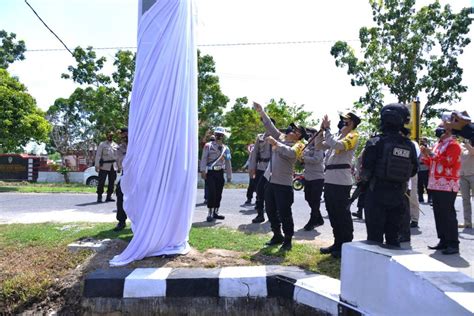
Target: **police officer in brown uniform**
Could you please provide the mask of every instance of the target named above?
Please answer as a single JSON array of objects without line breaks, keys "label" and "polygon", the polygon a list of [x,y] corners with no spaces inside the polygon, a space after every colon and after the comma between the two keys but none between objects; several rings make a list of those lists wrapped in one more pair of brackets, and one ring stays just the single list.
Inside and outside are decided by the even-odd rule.
[{"label": "police officer in brown uniform", "polygon": [[[123,193],[121,189],[121,182],[119,181],[116,186],[117,206],[117,210],[116,219],[118,220],[118,224],[114,229],[115,231],[119,231],[125,228],[126,224],[127,216],[123,207]],[[123,168],[123,161],[125,158],[128,142],[128,128],[122,128],[120,131],[122,141],[119,146],[117,150],[117,161],[118,171],[122,176],[124,175]]]},{"label": "police officer in brown uniform", "polygon": [[118,146],[113,140],[113,133],[109,132],[107,135],[107,140],[100,143],[97,149],[95,160],[95,169],[99,176],[99,182],[97,188],[97,193],[98,195],[97,200],[98,204],[102,202],[102,195],[104,190],[104,186],[107,176],[108,178],[108,184],[106,202],[116,201],[112,199],[112,195],[114,191],[114,186],[116,178],[116,174],[117,166],[116,161],[117,157],[116,157]]},{"label": "police officer in brown uniform", "polygon": [[358,115],[351,111],[340,115],[344,125],[337,134],[331,134],[330,121],[326,115],[323,119],[321,127],[324,131],[324,140],[321,145],[323,149],[328,149],[325,160],[325,175],[324,194],[326,206],[333,232],[334,238],[334,244],[329,247],[321,248],[320,252],[324,254],[329,254],[337,258],[341,256],[342,243],[353,241],[353,224],[350,211],[347,207],[353,182],[351,167],[358,141],[359,135],[355,129],[361,121]]},{"label": "police officer in brown uniform", "polygon": [[207,204],[209,212],[208,211],[207,221],[210,222],[216,219],[224,219],[225,217],[219,214],[219,209],[222,196],[223,187],[225,182],[224,177],[224,170],[226,173],[228,182],[230,182],[232,177],[231,154],[230,149],[223,143],[224,137],[228,134],[223,127],[216,127],[214,133],[216,140],[206,143],[203,150],[200,165],[201,176],[205,180],[208,191],[208,195]]},{"label": "police officer in brown uniform", "polygon": [[[267,181],[264,175],[265,171],[268,166],[271,156],[271,145],[264,139],[270,135],[266,134],[258,134],[255,143],[254,148],[252,152],[250,157],[249,168],[250,177],[255,178],[256,188],[256,204],[255,209],[257,212],[257,216],[251,221],[254,223],[261,223],[265,221],[264,214],[264,191]],[[272,121],[274,125],[274,121],[272,120]]]},{"label": "police officer in brown uniform", "polygon": [[321,198],[324,184],[324,151],[315,147],[315,142],[321,142],[321,137],[317,136],[322,135],[321,131],[306,147],[303,152],[304,171],[305,183],[304,192],[306,200],[311,209],[310,219],[304,227],[304,230],[309,231],[313,230],[316,227],[324,224],[324,220],[320,211]]},{"label": "police officer in brown uniform", "polygon": [[[301,141],[306,135],[306,130],[302,127],[298,127],[293,124],[291,124],[285,133],[281,133],[274,125],[259,103],[254,102],[254,108],[260,115],[263,121],[266,131],[269,136],[265,139],[272,147],[272,152],[270,161],[264,175],[268,181],[265,187],[265,206],[273,234],[272,238],[266,245],[273,245],[282,244],[280,251],[289,251],[292,247],[292,237],[294,233],[294,225],[291,207],[294,201],[294,194],[292,185],[294,165],[298,157],[301,157],[304,145]],[[284,235],[282,234],[282,228]]]}]

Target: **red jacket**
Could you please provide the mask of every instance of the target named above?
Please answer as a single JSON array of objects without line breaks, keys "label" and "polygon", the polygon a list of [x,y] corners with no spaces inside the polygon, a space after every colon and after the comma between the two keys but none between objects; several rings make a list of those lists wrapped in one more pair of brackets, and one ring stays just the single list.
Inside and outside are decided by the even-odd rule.
[{"label": "red jacket", "polygon": [[433,151],[434,155],[430,157],[423,156],[422,161],[429,166],[429,172],[428,189],[438,191],[459,192],[459,184],[461,161],[461,147],[455,138],[450,137],[438,142]]}]

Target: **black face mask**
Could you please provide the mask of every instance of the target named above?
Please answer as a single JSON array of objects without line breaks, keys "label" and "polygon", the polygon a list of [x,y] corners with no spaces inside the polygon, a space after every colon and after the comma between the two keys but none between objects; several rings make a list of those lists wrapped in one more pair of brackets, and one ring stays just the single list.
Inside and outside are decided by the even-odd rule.
[{"label": "black face mask", "polygon": [[224,137],[224,135],[218,134],[215,135],[217,141],[218,140],[222,140]]},{"label": "black face mask", "polygon": [[436,127],[435,134],[437,138],[440,138],[444,133],[445,135],[446,131],[444,128],[440,127],[438,127],[437,129]]},{"label": "black face mask", "polygon": [[285,134],[289,134],[293,132],[294,131],[292,127],[291,126],[287,127],[287,129],[285,130]]},{"label": "black face mask", "polygon": [[337,128],[340,130],[347,125],[345,121],[341,120],[338,122]]}]

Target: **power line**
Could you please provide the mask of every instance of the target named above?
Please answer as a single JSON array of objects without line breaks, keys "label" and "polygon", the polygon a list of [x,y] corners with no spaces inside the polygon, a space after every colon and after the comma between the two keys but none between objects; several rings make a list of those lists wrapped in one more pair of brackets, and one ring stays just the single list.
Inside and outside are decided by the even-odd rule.
[{"label": "power line", "polygon": [[[338,40],[308,40],[306,41],[287,41],[265,42],[252,42],[230,43],[226,43],[204,44],[198,44],[197,47],[219,47],[242,46],[262,46],[269,45],[267,46],[274,45],[291,45],[314,44],[334,43]],[[137,46],[119,46],[115,47],[102,47],[94,48],[94,50],[106,50],[129,49],[137,49]],[[38,52],[61,51],[65,50],[60,48],[61,49],[28,49],[27,52]],[[360,40],[346,40],[346,42],[357,42]],[[68,50],[66,46],[67,51]]]},{"label": "power line", "polygon": [[25,0],[25,2],[30,8],[33,12],[44,25],[61,43],[70,54],[73,55],[73,53],[72,52],[53,30],[47,25],[33,8],[28,2],[29,1]]}]

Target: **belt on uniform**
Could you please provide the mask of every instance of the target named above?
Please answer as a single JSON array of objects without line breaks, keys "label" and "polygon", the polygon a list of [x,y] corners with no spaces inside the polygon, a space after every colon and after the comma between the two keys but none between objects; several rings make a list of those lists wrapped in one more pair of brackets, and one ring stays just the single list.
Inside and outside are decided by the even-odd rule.
[{"label": "belt on uniform", "polygon": [[218,171],[224,170],[226,168],[222,166],[214,166],[212,167],[207,167],[207,170]]},{"label": "belt on uniform", "polygon": [[349,169],[351,168],[350,164],[335,164],[331,165],[327,165],[325,169],[326,170],[344,169]]},{"label": "belt on uniform", "polygon": [[112,163],[116,162],[116,160],[102,160],[102,163]]},{"label": "belt on uniform", "polygon": [[258,159],[258,162],[269,162],[270,160],[270,158],[267,158],[263,159]]}]

